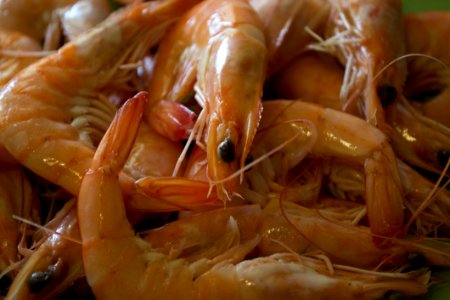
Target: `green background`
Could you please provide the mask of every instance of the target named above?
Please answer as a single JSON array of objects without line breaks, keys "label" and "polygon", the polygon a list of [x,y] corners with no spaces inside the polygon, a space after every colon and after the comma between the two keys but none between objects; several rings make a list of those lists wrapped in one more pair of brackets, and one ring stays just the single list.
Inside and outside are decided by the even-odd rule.
[{"label": "green background", "polygon": [[[450,11],[450,0],[403,0],[403,9],[404,13],[413,13],[423,11],[434,11],[445,10]],[[421,299],[428,300],[450,300],[450,271],[446,271],[444,272],[436,272],[432,275],[444,281],[441,283],[431,287],[427,295]]]},{"label": "green background", "polygon": [[450,0],[403,0],[404,8],[404,12],[407,13],[423,11],[442,10],[450,10]]}]

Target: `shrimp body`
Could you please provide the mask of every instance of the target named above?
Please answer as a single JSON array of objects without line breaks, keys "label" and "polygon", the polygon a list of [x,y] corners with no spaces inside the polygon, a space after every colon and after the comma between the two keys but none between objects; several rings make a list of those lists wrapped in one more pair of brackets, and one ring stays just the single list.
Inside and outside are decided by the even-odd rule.
[{"label": "shrimp body", "polygon": [[52,182],[57,184],[73,194],[77,194],[82,176],[89,166],[94,152],[92,142],[89,138],[90,133],[105,132],[115,110],[107,101],[98,96],[97,91],[108,85],[122,85],[127,71],[119,68],[121,64],[133,62],[145,53],[146,49],[157,42],[165,29],[183,13],[186,8],[191,6],[195,1],[175,1],[152,2],[126,7],[112,15],[100,25],[62,48],[55,54],[42,59],[19,74],[0,92],[0,141],[12,156],[32,171]]},{"label": "shrimp body", "polygon": [[[19,32],[7,30],[7,29],[0,28],[0,89],[2,89],[18,72],[39,59],[35,57],[18,57],[13,55],[14,51],[18,53],[32,51],[32,52],[41,50],[41,48],[37,41]],[[15,164],[15,159],[0,145],[0,161],[2,166]],[[7,52],[11,52],[8,56]]]},{"label": "shrimp body", "polygon": [[[198,100],[203,109],[197,120],[198,128],[193,131],[205,145],[208,159],[208,174],[212,182],[222,180],[234,172],[238,166],[243,167],[260,119],[262,87],[265,73],[266,49],[264,37],[258,17],[246,1],[237,0],[227,1],[212,1],[204,2],[196,6],[184,16],[163,40],[158,51],[153,77],[149,90],[151,91],[147,119],[153,127],[166,136],[172,136],[169,132],[165,131],[160,122],[155,122],[154,113],[164,101],[179,102],[191,92],[195,83]],[[231,180],[216,185],[220,199],[227,199],[234,191],[237,180]]]},{"label": "shrimp body", "polygon": [[33,200],[33,195],[31,186],[29,180],[21,168],[13,168],[12,169],[0,171],[0,238],[1,242],[0,251],[0,273],[4,271],[13,263],[18,261],[20,257],[17,250],[21,234],[23,234],[21,227],[17,220],[13,220],[13,215],[18,215],[25,218],[29,218],[33,220],[37,220],[36,204]]},{"label": "shrimp body", "polygon": [[383,70],[390,63],[405,52],[403,40],[398,37],[403,35],[401,8],[401,1],[397,0],[369,1],[333,1],[332,8],[326,30],[327,39],[310,48],[327,52],[336,56],[346,68],[346,72],[340,95],[343,109],[357,115],[365,117],[367,121],[376,126],[384,124],[383,107],[388,106],[402,93],[404,81],[406,80],[406,66],[403,60]]},{"label": "shrimp body", "polygon": [[307,45],[314,41],[313,37],[307,32],[306,27],[319,35],[323,35],[326,26],[326,22],[329,16],[331,7],[327,0],[251,0],[250,2],[262,20],[267,40],[268,48],[268,77],[272,77],[276,71],[283,67],[293,59],[297,55],[307,50]]},{"label": "shrimp body", "polygon": [[15,278],[10,288],[6,299],[51,299],[60,294],[76,280],[84,275],[81,257],[81,247],[79,243],[79,233],[76,215],[75,201],[68,202],[55,217],[46,227],[55,231],[55,232],[43,238],[35,251],[26,259],[24,264]]},{"label": "shrimp body", "polygon": [[342,112],[322,107],[314,104],[297,101],[278,100],[265,103],[261,126],[261,134],[257,134],[254,145],[253,157],[257,157],[295,137],[295,139],[286,145],[282,151],[287,153],[281,162],[281,166],[285,166],[285,172],[300,162],[309,152],[318,156],[325,156],[338,158],[354,162],[364,166],[366,181],[365,197],[371,229],[374,234],[384,236],[389,236],[397,234],[403,223],[403,201],[400,180],[394,154],[385,135],[379,130],[358,118]]},{"label": "shrimp body", "polygon": [[[422,280],[413,276],[394,279],[374,275],[361,278],[345,272],[336,276],[330,275],[322,262],[312,261],[306,262],[294,254],[278,254],[273,256],[254,259],[237,263],[235,259],[226,260],[212,267],[203,268],[202,260],[196,260],[194,264],[183,258],[173,258],[152,248],[151,244],[136,236],[126,216],[118,179],[118,175],[125,162],[138,130],[140,118],[143,114],[145,103],[142,98],[132,98],[119,111],[99,146],[89,170],[83,179],[78,200],[78,217],[82,242],[83,263],[87,280],[97,299],[231,299],[271,299],[275,298],[292,299],[308,299],[312,296],[327,299],[331,293],[345,299],[359,298],[363,296],[367,298],[380,298],[387,290],[395,290],[411,296],[425,293],[427,279]],[[215,262],[213,260],[203,260],[206,264]]]},{"label": "shrimp body", "polygon": [[[429,57],[418,57],[416,56],[408,60],[408,81],[405,90],[406,96],[416,97],[431,94],[434,96],[430,99],[417,99],[414,103],[424,115],[441,123],[450,128],[450,120],[447,113],[450,104],[450,73],[449,69],[450,63],[450,48],[445,38],[450,34],[449,30],[450,26],[450,13],[446,12],[425,12],[423,13],[411,14],[404,16],[405,36],[406,49],[408,53],[421,54],[425,54]],[[432,61],[429,56],[441,62],[442,64]]]}]

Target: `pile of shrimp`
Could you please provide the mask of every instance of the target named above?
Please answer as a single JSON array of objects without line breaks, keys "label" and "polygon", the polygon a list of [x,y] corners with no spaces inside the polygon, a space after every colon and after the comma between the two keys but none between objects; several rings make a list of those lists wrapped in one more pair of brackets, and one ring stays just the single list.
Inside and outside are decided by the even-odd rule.
[{"label": "pile of shrimp", "polygon": [[450,12],[432,12],[404,15],[400,0],[170,0],[145,1],[69,0],[56,1],[0,0],[0,299],[400,299],[425,295],[439,280],[435,272],[450,267],[450,194],[449,185],[450,110]]}]

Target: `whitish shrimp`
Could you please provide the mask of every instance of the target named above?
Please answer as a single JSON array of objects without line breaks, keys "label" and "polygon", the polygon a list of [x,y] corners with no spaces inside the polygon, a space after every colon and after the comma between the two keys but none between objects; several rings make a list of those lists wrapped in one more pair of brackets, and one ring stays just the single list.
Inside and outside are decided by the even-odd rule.
[{"label": "whitish shrimp", "polygon": [[268,50],[268,77],[272,77],[276,71],[283,67],[293,59],[297,55],[307,50],[307,45],[314,41],[313,37],[309,34],[306,27],[320,35],[324,34],[326,22],[329,16],[331,7],[327,0],[251,0],[250,2],[262,20],[267,40]]},{"label": "whitish shrimp", "polygon": [[40,240],[38,246],[30,256],[26,258],[24,263],[12,284],[7,295],[6,299],[53,299],[63,291],[84,274],[81,256],[81,248],[80,239],[76,214],[76,202],[72,200],[68,202],[58,213],[53,220],[48,223],[46,227],[51,233]]},{"label": "whitish shrimp", "polygon": [[[379,130],[360,119],[349,114],[312,104],[299,101],[280,101],[266,101],[261,124],[261,133],[256,136],[252,156],[258,157],[288,140],[297,134],[296,140],[286,145],[283,150],[287,154],[279,164],[285,168],[285,173],[294,166],[310,151],[312,155],[333,157],[351,161],[364,166],[365,178],[365,198],[371,230],[375,235],[388,236],[398,234],[403,222],[403,202],[401,184],[394,154],[385,135]],[[316,139],[313,145],[307,146],[309,141],[314,138]],[[297,120],[307,120],[312,126]],[[316,128],[315,133],[310,128]]]},{"label": "whitish shrimp", "polygon": [[[143,112],[145,104],[141,98],[134,98],[126,103],[121,109],[100,144],[91,165],[83,180],[78,200],[78,216],[82,241],[83,263],[87,280],[97,299],[140,299],[144,297],[150,299],[239,299],[263,299],[267,298],[300,299],[320,298],[327,299],[331,294],[338,295],[344,299],[365,297],[370,298],[378,298],[389,290],[399,291],[409,296],[421,294],[426,291],[426,280],[421,280],[415,275],[398,276],[391,278],[380,275],[355,277],[353,273],[330,276],[323,263],[306,263],[295,255],[284,254],[244,261],[235,265],[226,261],[204,271],[203,266],[212,260],[202,260],[191,263],[183,259],[174,259],[153,249],[149,243],[136,236],[127,219],[118,181],[118,175],[125,162],[139,128],[139,118]],[[131,118],[137,122],[128,122]]]},{"label": "whitish shrimp", "polygon": [[404,16],[405,36],[405,40],[407,53],[420,54],[424,54],[424,56],[416,55],[408,59],[408,80],[405,89],[406,96],[414,101],[416,107],[419,107],[425,116],[430,117],[450,128],[450,121],[447,112],[449,107],[450,79],[450,48],[446,42],[446,37],[450,34],[449,30],[450,26],[450,13],[446,12],[425,12],[423,13],[411,14]]},{"label": "whitish shrimp", "polygon": [[345,67],[345,75],[340,96],[343,110],[362,116],[371,124],[377,126],[384,123],[383,108],[392,104],[403,91],[403,85],[406,79],[406,65],[403,59],[386,68],[388,64],[404,54],[405,49],[403,39],[398,37],[403,36],[403,30],[401,6],[401,1],[395,0],[341,1],[332,1],[332,10],[327,25],[325,39],[310,48],[327,52],[336,56]]},{"label": "whitish shrimp", "polygon": [[[224,200],[230,197],[234,191],[237,183],[237,178],[219,182],[235,172],[239,166],[243,167],[259,122],[261,110],[261,98],[266,62],[266,45],[259,18],[247,2],[242,0],[222,1],[213,0],[201,3],[188,12],[164,38],[159,48],[152,80],[149,87],[150,97],[147,119],[158,131],[167,136],[174,136],[169,132],[165,131],[158,119],[153,117],[158,112],[158,108],[165,103],[177,103],[190,94],[195,84],[198,102],[203,107],[193,132],[201,143],[205,144],[208,160],[208,176],[216,187],[220,199]],[[176,119],[175,127],[183,123]]]},{"label": "whitish shrimp", "polygon": [[123,85],[129,70],[120,68],[121,64],[134,62],[142,57],[149,47],[156,44],[166,28],[173,22],[189,7],[197,1],[184,1],[174,0],[161,2],[149,2],[126,7],[112,15],[97,27],[62,48],[55,54],[42,59],[19,74],[0,92],[0,141],[4,146],[17,160],[37,174],[62,187],[73,194],[77,194],[82,176],[89,166],[94,153],[93,146],[84,138],[92,132],[96,133],[105,131],[110,121],[110,115],[114,113],[114,109],[107,101],[97,97],[97,91],[108,85]]}]

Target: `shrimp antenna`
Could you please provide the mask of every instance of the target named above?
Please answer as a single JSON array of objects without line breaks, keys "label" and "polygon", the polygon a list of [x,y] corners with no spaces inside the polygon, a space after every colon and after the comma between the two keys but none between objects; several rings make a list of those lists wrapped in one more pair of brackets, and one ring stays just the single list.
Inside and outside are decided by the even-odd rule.
[{"label": "shrimp antenna", "polygon": [[438,189],[446,174],[450,166],[450,157],[447,161],[446,165],[441,174],[438,180],[430,193],[413,214],[410,218],[406,225],[405,224],[404,231],[406,232],[410,226],[411,226],[415,219],[435,200],[437,195],[443,190],[444,190],[449,183],[450,183],[450,179],[448,179],[444,185],[438,190]]},{"label": "shrimp antenna", "polygon": [[[239,170],[228,176],[222,179],[214,181],[210,181],[211,185],[216,185],[230,180],[241,175],[270,156],[279,151],[284,147],[296,139],[301,133],[301,131],[299,131],[290,138],[268,152],[254,160]],[[302,156],[306,156],[307,152],[309,152],[313,146],[316,142],[317,130],[313,123],[308,120],[304,119],[292,119],[294,120],[285,121],[272,125],[275,126],[287,123],[293,123],[300,122],[308,124],[311,130],[311,135],[305,147],[304,152]],[[261,130],[269,129],[265,128]]]},{"label": "shrimp antenna", "polygon": [[373,77],[373,81],[374,81],[388,68],[399,61],[406,58],[415,57],[425,57],[430,59],[438,63],[444,67],[444,68],[448,68],[448,67],[443,61],[436,58],[430,55],[418,53],[409,53],[411,54],[406,54],[396,58],[386,65]]},{"label": "shrimp antenna", "polygon": [[55,230],[53,230],[41,225],[34,222],[21,217],[16,215],[13,215],[12,218],[17,220],[19,221],[35,227],[42,230],[47,233],[50,234],[55,234],[63,238],[64,239],[68,240],[77,244],[82,245],[82,242],[78,239],[76,239],[74,238],[58,232]]}]

